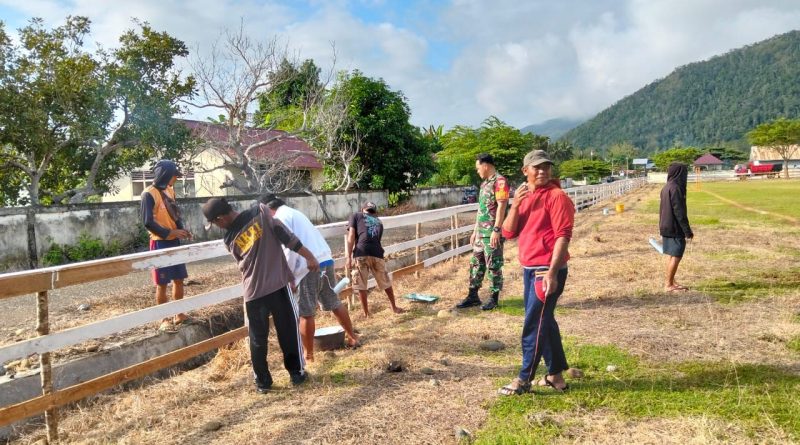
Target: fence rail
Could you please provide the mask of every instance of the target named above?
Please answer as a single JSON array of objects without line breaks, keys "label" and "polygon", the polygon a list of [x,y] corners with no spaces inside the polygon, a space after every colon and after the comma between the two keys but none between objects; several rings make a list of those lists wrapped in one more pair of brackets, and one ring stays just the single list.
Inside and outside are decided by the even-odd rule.
[{"label": "fence rail", "polygon": [[[224,302],[241,296],[241,285],[223,288],[181,300],[170,302],[50,334],[47,319],[47,291],[105,279],[154,268],[209,259],[229,255],[221,240],[217,240],[180,247],[79,263],[0,275],[0,299],[37,292],[43,303],[44,312],[39,319],[40,336],[0,348],[0,362],[36,354],[48,358],[50,352],[131,329],[182,312],[186,312]],[[52,390],[52,382],[43,380],[44,394],[37,398],[0,408],[0,426],[6,425],[74,401],[219,347],[246,336],[242,328],[101,377],[63,389]],[[446,208],[381,218],[385,229],[416,225],[416,239],[386,246],[386,254],[415,249],[415,264],[392,272],[395,277],[411,273],[472,250],[470,245],[458,246],[458,235],[473,231],[473,224],[458,227],[458,214],[475,211],[478,204],[469,204]],[[575,188],[566,191],[579,210],[603,200],[609,199],[646,184],[645,180],[629,180],[616,183]],[[422,245],[448,238],[452,239],[449,250],[420,262],[419,249]],[[450,217],[451,229],[420,237],[420,224]],[[346,235],[346,222],[339,222],[317,226],[326,238]],[[42,376],[50,375],[50,362],[41,361]],[[48,421],[48,441],[56,440],[55,430]],[[336,265],[342,267],[345,258],[336,258]],[[349,289],[344,295],[352,294]]]}]

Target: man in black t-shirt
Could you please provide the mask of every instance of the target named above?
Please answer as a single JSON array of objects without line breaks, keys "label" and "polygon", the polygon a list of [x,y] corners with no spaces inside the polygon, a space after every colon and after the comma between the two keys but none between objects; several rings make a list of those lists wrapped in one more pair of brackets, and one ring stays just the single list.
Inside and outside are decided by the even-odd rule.
[{"label": "man in black t-shirt", "polygon": [[381,243],[383,228],[381,221],[375,216],[377,207],[374,203],[367,201],[362,206],[362,211],[351,216],[348,222],[348,233],[346,247],[346,267],[353,282],[353,289],[358,291],[363,310],[366,317],[370,316],[367,299],[367,282],[371,271],[379,288],[383,289],[386,293],[393,311],[398,314],[405,311],[396,306],[391,280],[385,268],[384,253]]}]

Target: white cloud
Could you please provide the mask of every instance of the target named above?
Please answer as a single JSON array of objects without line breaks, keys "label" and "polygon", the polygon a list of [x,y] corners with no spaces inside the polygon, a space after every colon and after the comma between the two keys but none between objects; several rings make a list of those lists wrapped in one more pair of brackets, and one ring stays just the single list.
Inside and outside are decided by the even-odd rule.
[{"label": "white cloud", "polygon": [[[61,23],[66,15],[87,15],[93,20],[93,37],[107,46],[113,45],[122,30],[130,27],[132,16],[148,21],[157,29],[164,29],[191,45],[206,47],[216,39],[223,27],[234,28],[241,22],[251,37],[265,39],[277,34],[285,38],[305,58],[313,58],[324,68],[331,60],[331,42],[335,42],[338,69],[359,69],[369,76],[384,78],[392,88],[402,90],[409,99],[416,125],[452,124],[476,125],[493,113],[510,124],[521,126],[555,117],[588,117],[678,67],[794,29],[800,21],[800,4],[795,0],[586,0],[568,2],[501,0],[454,0],[436,10],[435,18],[412,29],[393,22],[366,22],[349,12],[361,8],[391,8],[391,3],[381,0],[323,1],[313,0],[303,4],[289,2],[248,0],[144,0],[122,3],[93,0],[54,1],[38,0],[0,2],[27,15],[43,17],[50,26]],[[454,52],[439,55],[430,53],[451,44]],[[428,62],[437,58],[436,68]],[[433,7],[425,2],[425,12]]]}]

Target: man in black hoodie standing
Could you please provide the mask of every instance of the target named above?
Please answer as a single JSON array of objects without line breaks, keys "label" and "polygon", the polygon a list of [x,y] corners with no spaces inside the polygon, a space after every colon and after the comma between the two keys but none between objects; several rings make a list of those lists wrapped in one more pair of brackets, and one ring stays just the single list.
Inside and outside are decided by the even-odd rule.
[{"label": "man in black hoodie standing", "polygon": [[[150,235],[150,250],[155,250],[180,246],[180,240],[191,239],[191,233],[184,228],[180,212],[175,200],[175,192],[173,186],[177,179],[182,175],[176,163],[170,160],[163,159],[157,162],[153,168],[154,177],[152,185],[146,188],[141,195],[141,210],[142,222]],[[184,294],[183,280],[188,276],[185,263],[153,269],[153,278],[156,288],[156,304],[162,304],[167,302],[167,285],[172,282],[172,292],[173,300],[179,300],[183,298]],[[164,318],[158,330],[165,331],[173,331],[173,318]],[[178,313],[174,318],[174,325],[182,324],[188,317],[182,313]]]},{"label": "man in black hoodie standing", "polygon": [[686,200],[688,169],[686,163],[674,162],[669,165],[667,172],[667,183],[662,189],[660,195],[660,216],[659,227],[663,242],[663,253],[669,256],[667,265],[664,290],[668,292],[685,291],[689,289],[675,282],[675,275],[685,250],[687,239],[693,239],[693,233],[689,225]]}]

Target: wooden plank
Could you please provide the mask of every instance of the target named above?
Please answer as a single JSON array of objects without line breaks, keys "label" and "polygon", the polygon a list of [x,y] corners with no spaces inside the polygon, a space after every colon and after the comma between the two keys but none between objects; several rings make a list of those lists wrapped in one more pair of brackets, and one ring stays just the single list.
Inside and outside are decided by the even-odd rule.
[{"label": "wooden plank", "polygon": [[428,267],[432,265],[450,258],[461,254],[470,251],[473,245],[467,244],[456,249],[445,252],[436,256],[430,258],[423,261],[424,267]]},{"label": "wooden plank", "polygon": [[154,358],[146,361],[70,387],[20,403],[0,408],[0,427],[35,415],[49,409],[77,401],[102,391],[145,376],[161,369],[178,364],[186,360],[246,337],[248,332],[245,326],[215,337]]},{"label": "wooden plank", "polygon": [[221,240],[207,242],[155,251],[143,252],[71,264],[10,273],[0,275],[0,299],[55,289],[125,275],[133,272],[147,270],[154,268],[203,260],[229,255]]},{"label": "wooden plank", "polygon": [[466,226],[458,228],[451,229],[426,236],[421,238],[394,244],[385,248],[385,255],[417,247],[435,241],[445,238],[456,236],[463,233],[472,231],[472,227]]},{"label": "wooden plank", "polygon": [[0,363],[27,356],[34,353],[41,353],[53,351],[80,343],[84,341],[109,335],[120,332],[182,312],[186,312],[226,301],[242,295],[241,285],[237,285],[220,289],[214,291],[151,307],[104,320],[55,333],[22,341],[0,348]]},{"label": "wooden plank", "polygon": [[396,270],[391,273],[392,278],[398,277],[414,273],[415,272],[424,269],[424,263],[420,262],[415,264]]},{"label": "wooden plank", "polygon": [[477,210],[477,204],[466,204],[438,209],[418,212],[402,215],[387,217],[380,217],[385,229],[405,226],[417,223],[421,223],[446,218],[458,213],[473,211]]}]

